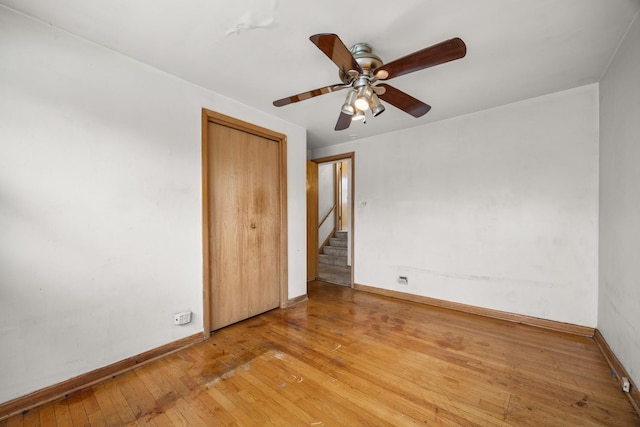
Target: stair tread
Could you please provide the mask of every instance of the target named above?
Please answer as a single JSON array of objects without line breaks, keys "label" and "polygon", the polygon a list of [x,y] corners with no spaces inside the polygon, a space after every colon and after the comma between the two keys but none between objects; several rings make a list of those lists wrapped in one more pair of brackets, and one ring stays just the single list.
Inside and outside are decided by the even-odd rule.
[{"label": "stair tread", "polygon": [[348,231],[335,231],[326,244],[321,249],[319,256],[319,262],[329,265],[346,266],[348,257]]},{"label": "stair tread", "polygon": [[318,261],[325,264],[338,265],[346,265],[347,263],[347,257],[331,255],[327,254],[319,254],[319,256]]},{"label": "stair tread", "polygon": [[325,246],[322,250],[322,254],[329,255],[344,257],[348,256],[347,255],[347,248],[343,248],[336,246]]},{"label": "stair tread", "polygon": [[347,239],[337,239],[332,237],[332,238],[329,239],[329,244],[330,246],[341,247],[347,247],[348,242]]}]

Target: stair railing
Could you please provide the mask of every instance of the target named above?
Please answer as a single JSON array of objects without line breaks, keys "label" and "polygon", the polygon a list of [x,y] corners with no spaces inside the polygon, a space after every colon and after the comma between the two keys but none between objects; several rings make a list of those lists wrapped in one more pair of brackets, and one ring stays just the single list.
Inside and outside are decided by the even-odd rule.
[{"label": "stair railing", "polygon": [[336,209],[336,204],[334,204],[327,214],[323,217],[322,222],[321,220],[318,226],[318,228],[319,230],[324,223]]}]

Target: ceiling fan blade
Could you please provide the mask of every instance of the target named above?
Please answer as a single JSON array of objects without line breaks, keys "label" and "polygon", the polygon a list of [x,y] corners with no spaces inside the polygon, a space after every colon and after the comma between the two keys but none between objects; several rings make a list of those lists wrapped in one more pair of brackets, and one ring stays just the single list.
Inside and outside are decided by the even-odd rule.
[{"label": "ceiling fan blade", "polygon": [[422,116],[428,112],[432,107],[391,86],[386,84],[379,84],[375,87],[382,87],[386,90],[382,94],[378,94],[379,98],[417,118]]},{"label": "ceiling fan blade", "polygon": [[342,84],[337,84],[335,85],[331,85],[298,94],[294,95],[274,101],[272,105],[279,107],[308,99],[325,94],[341,90],[349,86]]},{"label": "ceiling fan blade", "polygon": [[[376,70],[376,74],[383,70],[389,74],[385,79],[389,79],[437,65],[462,58],[466,55],[466,44],[459,38],[454,38],[423,49],[383,65]],[[378,78],[383,80],[383,77]]]},{"label": "ceiling fan blade", "polygon": [[310,40],[346,74],[353,70],[360,74],[362,73],[362,69],[356,61],[349,50],[336,34],[324,33],[310,36]]},{"label": "ceiling fan blade", "polygon": [[352,120],[352,116],[341,112],[336,124],[335,129],[336,131],[343,130],[347,129],[350,125]]}]

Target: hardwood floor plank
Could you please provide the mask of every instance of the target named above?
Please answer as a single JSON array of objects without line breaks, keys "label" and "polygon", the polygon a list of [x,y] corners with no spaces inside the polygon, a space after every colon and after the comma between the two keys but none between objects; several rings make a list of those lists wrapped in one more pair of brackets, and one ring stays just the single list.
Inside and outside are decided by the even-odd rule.
[{"label": "hardwood floor plank", "polygon": [[[85,412],[90,419],[93,416],[94,421],[98,416],[102,416],[100,406],[95,398],[93,388],[89,388],[81,391],[80,396]],[[94,414],[99,414],[97,416]]]},{"label": "hardwood floor plank", "polygon": [[162,426],[362,425],[515,426],[639,426],[640,419],[611,375],[606,361],[593,339],[415,303],[319,282],[309,284],[308,300],[285,310],[278,309],[219,330],[208,340],[70,396],[0,422],[0,426],[21,425]]},{"label": "hardwood floor plank", "polygon": [[145,417],[149,420],[153,420],[156,424],[163,425],[172,425],[170,418],[166,415],[166,411],[174,405],[178,397],[172,387],[164,387],[155,380],[154,375],[158,370],[151,367],[146,366],[136,370],[135,373],[139,379],[143,382],[146,388],[153,398],[153,402],[150,402],[151,406],[143,408]]},{"label": "hardwood floor plank", "polygon": [[[200,419],[209,425],[217,425],[225,422],[225,418],[220,413],[219,408],[215,405],[208,405],[203,402],[200,396],[204,394],[201,388],[191,384],[195,384],[190,380],[187,382],[191,385],[185,385],[184,380],[184,371],[170,366],[170,364],[164,364],[162,370],[147,368],[136,371],[137,374],[147,386],[157,400],[156,404],[155,413],[162,413],[175,406],[180,398],[184,398],[191,407],[191,411],[196,413]],[[174,411],[173,418],[177,416]]]},{"label": "hardwood floor plank", "polygon": [[272,410],[276,407],[275,401],[268,393],[264,393],[258,388],[254,387],[252,383],[246,380],[246,371],[241,367],[236,374],[234,380],[237,390],[234,396],[236,405],[246,412],[251,409],[255,409],[255,413],[259,413],[259,418],[263,425],[301,425],[302,421],[286,409],[281,407],[276,411]]},{"label": "hardwood floor plank", "polygon": [[40,422],[41,426],[51,426],[55,427],[57,424],[55,412],[54,407],[54,403],[49,403],[44,405],[39,408]]},{"label": "hardwood floor plank", "polygon": [[54,409],[56,420],[57,426],[72,426],[73,422],[71,416],[68,405],[68,399],[64,399],[54,402]]},{"label": "hardwood floor plank", "polygon": [[[170,407],[172,408],[167,409],[166,414],[170,421],[173,426],[189,426],[189,422],[183,415],[180,410],[175,407]],[[177,400],[176,403],[177,405]]]},{"label": "hardwood floor plank", "polygon": [[[317,369],[288,353],[275,351],[271,354],[267,353],[261,356],[263,362],[250,371],[251,373],[275,389],[280,394],[311,414],[316,422],[323,422],[331,424],[331,419],[344,419],[346,424],[352,422],[358,424],[360,409],[354,404],[356,400],[352,393],[340,393],[348,389],[339,386],[335,377],[331,375],[325,370]],[[390,425],[378,412],[367,409],[367,419],[372,423],[378,425]]]},{"label": "hardwood floor plank", "polygon": [[240,425],[259,425],[254,420],[253,422],[250,413],[246,413],[239,409],[235,403],[231,400],[230,396],[225,395],[221,390],[215,387],[208,388],[206,393],[224,409],[233,419],[235,424]]},{"label": "hardwood floor plank", "polygon": [[39,408],[34,408],[30,410],[23,414],[23,419],[25,426],[33,427],[37,427],[41,426],[40,419],[40,415]]},{"label": "hardwood floor plank", "polygon": [[[313,422],[313,418],[303,410],[292,402],[281,395],[278,389],[274,388],[272,381],[263,382],[255,372],[248,372],[243,374],[246,380],[265,395],[269,396],[273,403],[277,407],[281,408],[281,410],[286,411],[299,422],[290,424],[293,425],[309,425]],[[277,386],[279,389],[280,385]]]},{"label": "hardwood floor plank", "polygon": [[217,401],[213,399],[209,393],[203,391],[203,392],[198,393],[194,403],[200,407],[208,409],[216,418],[218,421],[213,425],[219,425],[232,426],[237,424],[233,416],[223,408],[221,404]]},{"label": "hardwood floor plank", "polygon": [[194,407],[189,404],[186,400],[181,398],[177,400],[174,409],[178,410],[187,422],[187,425],[191,426],[200,427],[210,427],[211,425],[206,422],[197,411],[194,411]]},{"label": "hardwood floor plank", "polygon": [[140,409],[140,414],[137,419],[137,422],[153,424],[157,426],[173,426],[174,424],[166,413],[167,410],[172,407],[177,397],[174,391],[164,389],[154,381],[153,374],[157,371],[147,365],[127,374],[136,377],[136,383],[140,382],[144,387],[143,393],[148,393],[152,397],[145,399],[146,403]]},{"label": "hardwood floor plank", "polygon": [[7,427],[22,427],[25,425],[24,422],[24,418],[22,415],[20,416],[13,417],[8,420],[6,424]]},{"label": "hardwood floor plank", "polygon": [[107,425],[105,419],[100,411],[97,411],[92,413],[88,415],[89,422],[91,427],[106,427]]},{"label": "hardwood floor plank", "polygon": [[119,383],[118,388],[132,412],[133,416],[136,421],[149,421],[153,414],[153,410],[156,406],[156,401],[135,371],[126,374]]},{"label": "hardwood floor plank", "polygon": [[114,385],[112,381],[110,381],[93,387],[94,396],[99,406],[104,417],[105,424],[111,426],[121,425],[124,424],[121,418],[116,406],[112,400],[109,391]]},{"label": "hardwood floor plank", "polygon": [[[307,377],[316,378],[319,383],[312,386],[312,390],[323,389],[327,393],[337,396],[346,403],[347,407],[357,412],[366,412],[371,416],[375,424],[401,425],[410,422],[423,421],[423,414],[413,417],[405,412],[398,411],[394,406],[390,405],[386,394],[383,389],[373,390],[369,387],[365,390],[353,387],[343,378],[348,374],[344,372],[337,372],[326,368],[321,370],[314,368],[298,359],[292,357],[286,359],[287,368],[291,369],[298,374],[292,374],[295,382],[304,382]],[[372,400],[377,403],[372,405]]]},{"label": "hardwood floor plank", "polygon": [[123,395],[120,388],[121,384],[126,381],[124,377],[118,377],[108,383],[106,389],[117,412],[122,422],[127,425],[138,425],[135,414],[129,405],[126,399]]},{"label": "hardwood floor plank", "polygon": [[75,393],[75,394],[66,399],[72,423],[74,427],[89,427],[90,423],[83,404],[83,398],[80,393]]},{"label": "hardwood floor plank", "polygon": [[[402,402],[405,409],[405,414],[411,414],[416,419],[423,419],[434,421],[437,413],[444,414],[449,412],[450,401],[447,396],[444,396],[441,390],[432,390],[421,386],[412,380],[408,381],[394,372],[394,360],[381,365],[369,364],[371,351],[365,352],[362,358],[349,352],[341,355],[337,358],[333,356],[324,360],[326,352],[312,352],[306,347],[302,347],[301,352],[306,362],[312,365],[321,360],[316,366],[320,369],[327,371],[337,378],[344,381],[349,373],[362,378],[367,385],[366,389],[369,393],[371,385],[378,383],[383,389],[381,394],[383,401],[392,396],[399,396],[407,402]],[[381,402],[369,395],[370,406],[379,406]],[[291,347],[293,343],[289,343],[287,347]]]}]

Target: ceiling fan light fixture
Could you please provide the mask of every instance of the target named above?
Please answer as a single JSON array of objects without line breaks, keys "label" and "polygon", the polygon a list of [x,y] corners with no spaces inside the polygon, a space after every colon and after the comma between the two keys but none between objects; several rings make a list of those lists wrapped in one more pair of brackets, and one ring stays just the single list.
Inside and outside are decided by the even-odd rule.
[{"label": "ceiling fan light fixture", "polygon": [[366,110],[370,110],[374,118],[386,110],[379,98],[416,118],[421,117],[431,109],[429,105],[385,83],[375,84],[379,80],[389,80],[410,73],[465,57],[467,50],[464,41],[456,37],[422,49],[385,64],[377,55],[373,54],[371,46],[365,43],[358,43],[349,50],[337,34],[330,33],[321,33],[310,36],[309,40],[339,68],[339,76],[342,83],[327,86],[273,101],[273,106],[280,107],[339,90],[349,89],[334,129],[340,131],[348,128],[352,120],[361,120],[366,123]]},{"label": "ceiling fan light fixture", "polygon": [[372,89],[369,85],[364,85],[358,88],[357,97],[355,101],[355,106],[358,110],[365,111],[369,108],[369,101],[374,93]]},{"label": "ceiling fan light fixture", "polygon": [[357,108],[355,113],[352,117],[352,121],[360,121],[360,120],[364,121],[365,117],[366,117],[364,111],[358,109]]},{"label": "ceiling fan light fixture", "polygon": [[353,115],[354,114],[356,109],[355,104],[357,93],[355,90],[349,90],[349,91],[346,96],[344,104],[342,106],[341,111],[345,114],[349,115]]},{"label": "ceiling fan light fixture", "polygon": [[385,107],[384,106],[380,101],[376,93],[374,91],[369,99],[369,106],[374,117],[378,116],[380,114],[385,111]]},{"label": "ceiling fan light fixture", "polygon": [[360,97],[356,99],[355,104],[356,108],[361,111],[364,111],[368,109],[369,108],[369,104],[366,98],[362,97]]}]

